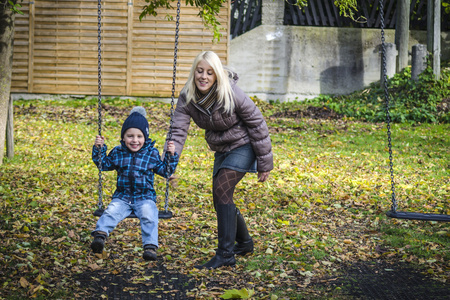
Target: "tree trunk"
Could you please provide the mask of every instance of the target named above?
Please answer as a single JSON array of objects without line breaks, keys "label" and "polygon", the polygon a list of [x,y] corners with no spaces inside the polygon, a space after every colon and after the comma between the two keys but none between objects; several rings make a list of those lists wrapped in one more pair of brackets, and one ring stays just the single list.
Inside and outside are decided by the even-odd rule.
[{"label": "tree trunk", "polygon": [[6,135],[6,140],[7,158],[9,159],[13,159],[14,157],[14,130],[13,123],[14,125],[13,116],[13,100],[11,96],[10,98],[8,110],[7,124]]},{"label": "tree trunk", "polygon": [[410,0],[398,0],[397,13],[397,19],[395,33],[395,42],[398,53],[397,72],[399,72],[408,66],[409,58],[409,36],[410,14]]},{"label": "tree trunk", "polygon": [[0,165],[2,164],[5,150],[6,129],[9,106],[13,57],[14,24],[15,17],[14,13],[10,10],[10,6],[7,0],[2,0],[0,3]]}]

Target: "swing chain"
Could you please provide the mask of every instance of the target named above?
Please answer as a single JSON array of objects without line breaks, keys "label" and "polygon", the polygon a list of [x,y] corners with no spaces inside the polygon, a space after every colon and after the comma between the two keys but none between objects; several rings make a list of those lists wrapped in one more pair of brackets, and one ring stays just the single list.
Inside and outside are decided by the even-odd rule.
[{"label": "swing chain", "polygon": [[386,109],[387,129],[388,142],[389,154],[389,161],[390,173],[392,196],[392,205],[391,210],[395,213],[398,207],[396,199],[394,178],[393,161],[392,151],[391,134],[390,125],[391,119],[389,110],[390,102],[390,98],[388,88],[387,78],[386,59],[385,34],[384,36],[384,6],[383,4],[384,0],[380,0],[380,21],[381,25],[382,57],[382,72],[383,76],[382,80],[384,87],[385,105]]},{"label": "swing chain", "polygon": [[[98,109],[98,135],[101,136],[102,134],[101,128],[102,126],[102,110],[101,112],[102,107],[101,98],[102,97],[101,92],[102,85],[101,84],[101,0],[98,0]],[[101,157],[102,153],[102,148],[100,148],[98,156],[99,158],[99,163],[98,167],[99,171],[98,175],[99,179],[98,186],[98,209],[102,209],[103,204],[102,197],[103,193],[102,188],[102,161]]]},{"label": "swing chain", "polygon": [[[180,0],[178,0],[177,5],[176,27],[175,34],[174,56],[173,71],[172,93],[171,96],[171,106],[169,116],[170,114],[170,124],[167,139],[169,142],[172,138],[173,117],[174,111],[174,103],[175,93],[176,75],[177,58],[178,44],[179,28],[180,10]],[[168,177],[166,180],[165,202],[164,209],[166,213],[168,211],[169,193],[169,188],[170,180]],[[170,165],[168,163],[166,173],[168,173]]]}]

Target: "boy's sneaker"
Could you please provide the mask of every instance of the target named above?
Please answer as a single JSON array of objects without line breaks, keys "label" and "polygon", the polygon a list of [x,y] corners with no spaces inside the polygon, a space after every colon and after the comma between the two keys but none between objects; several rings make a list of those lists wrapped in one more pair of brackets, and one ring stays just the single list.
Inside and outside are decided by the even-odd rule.
[{"label": "boy's sneaker", "polygon": [[90,246],[94,253],[101,253],[103,252],[106,236],[102,234],[96,234],[93,241]]},{"label": "boy's sneaker", "polygon": [[156,246],[152,245],[145,245],[144,247],[144,251],[143,256],[144,260],[149,261],[154,261],[157,259]]}]

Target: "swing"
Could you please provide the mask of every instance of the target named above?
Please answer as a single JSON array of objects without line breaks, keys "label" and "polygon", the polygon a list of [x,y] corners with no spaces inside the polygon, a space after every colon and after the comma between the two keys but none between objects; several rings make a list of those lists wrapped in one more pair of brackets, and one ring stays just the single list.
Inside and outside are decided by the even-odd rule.
[{"label": "swing", "polygon": [[[175,32],[174,55],[173,70],[172,93],[171,98],[170,119],[170,123],[168,135],[168,140],[171,140],[172,136],[173,119],[174,109],[175,86],[178,43],[179,24],[180,14],[180,0],[178,0],[177,5],[176,27]],[[101,84],[101,0],[98,0],[98,135],[102,135],[101,131],[102,121]],[[98,167],[99,171],[98,176],[98,208],[94,211],[93,216],[100,217],[104,212],[102,197],[103,193],[102,182],[102,171],[101,159]],[[166,179],[165,201],[164,210],[159,210],[158,217],[161,219],[168,219],[172,218],[173,214],[172,212],[168,210],[169,206],[169,178]],[[133,211],[127,218],[137,218]],[[169,165],[168,164],[166,172],[168,172]],[[102,154],[100,150],[99,155]]]},{"label": "swing", "polygon": [[389,155],[390,175],[392,195],[391,198],[392,203],[391,210],[386,213],[387,216],[392,218],[413,220],[434,221],[450,222],[450,216],[445,214],[437,214],[425,213],[409,212],[397,211],[397,206],[398,208],[395,192],[394,176],[392,151],[391,138],[390,123],[391,119],[389,110],[390,102],[387,79],[386,60],[385,38],[384,35],[384,14],[383,1],[380,1],[380,14],[382,50],[382,71],[384,88],[386,112]]}]

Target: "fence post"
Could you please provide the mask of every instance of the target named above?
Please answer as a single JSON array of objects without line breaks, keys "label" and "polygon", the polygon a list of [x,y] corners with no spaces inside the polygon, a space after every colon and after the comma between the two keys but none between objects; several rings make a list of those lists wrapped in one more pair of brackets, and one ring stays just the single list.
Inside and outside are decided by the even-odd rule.
[{"label": "fence post", "polygon": [[8,159],[12,159],[14,156],[14,140],[13,119],[13,99],[11,95],[10,94],[9,100],[7,117],[6,130],[6,137],[7,157]]},{"label": "fence post", "polygon": [[434,0],[433,31],[433,46],[432,50],[433,58],[433,70],[436,80],[440,80],[440,71],[441,71],[440,67],[441,43],[441,5],[439,0]]},{"label": "fence post", "polygon": [[262,0],[262,25],[283,25],[284,19],[284,15],[285,1],[279,0]]},{"label": "fence post", "polygon": [[[385,44],[386,66],[386,74],[388,78],[392,77],[395,75],[396,71],[396,58],[398,53],[397,52],[395,43],[387,43]],[[383,87],[384,84],[383,67],[383,65],[382,64],[381,66],[381,77],[380,81]]]},{"label": "fence post", "polygon": [[127,20],[127,48],[126,71],[126,95],[131,95],[132,93],[132,59],[133,55],[132,51],[133,37],[133,17],[134,19],[133,10],[133,1],[129,0],[127,4],[128,9]]},{"label": "fence post", "polygon": [[33,77],[34,73],[34,54],[35,26],[35,1],[30,1],[29,4],[29,18],[28,41],[28,70],[27,89],[28,93],[33,93],[34,89]]},{"label": "fence post", "polygon": [[418,80],[418,76],[426,69],[426,60],[427,48],[425,45],[421,44],[417,44],[412,47],[412,60],[411,75],[412,79],[416,81]]}]

